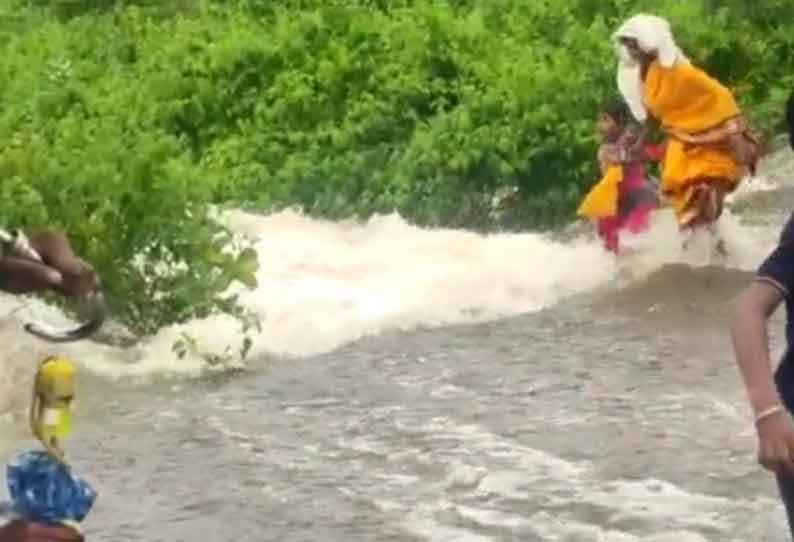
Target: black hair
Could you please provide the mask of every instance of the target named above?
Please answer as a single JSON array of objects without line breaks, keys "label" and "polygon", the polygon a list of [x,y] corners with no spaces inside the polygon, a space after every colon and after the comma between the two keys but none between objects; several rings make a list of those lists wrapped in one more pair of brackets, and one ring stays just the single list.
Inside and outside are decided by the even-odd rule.
[{"label": "black hair", "polygon": [[788,140],[790,146],[791,144],[791,149],[794,150],[794,90],[789,95],[788,100],[786,103],[786,128],[788,132]]},{"label": "black hair", "polygon": [[[608,115],[615,121],[618,126],[623,127],[627,126],[633,122],[633,116],[627,104],[621,99],[611,99],[602,106],[601,112]],[[792,105],[792,110],[794,115],[794,105]]]}]

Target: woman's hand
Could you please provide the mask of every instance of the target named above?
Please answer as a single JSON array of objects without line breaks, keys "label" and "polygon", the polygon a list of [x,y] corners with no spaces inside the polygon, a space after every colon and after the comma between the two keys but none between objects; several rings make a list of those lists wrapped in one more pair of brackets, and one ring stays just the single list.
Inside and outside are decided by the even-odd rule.
[{"label": "woman's hand", "polygon": [[98,287],[98,277],[92,266],[79,259],[77,265],[78,269],[76,273],[66,270],[58,269],[62,276],[60,290],[66,295],[75,297],[84,298],[95,292]]}]

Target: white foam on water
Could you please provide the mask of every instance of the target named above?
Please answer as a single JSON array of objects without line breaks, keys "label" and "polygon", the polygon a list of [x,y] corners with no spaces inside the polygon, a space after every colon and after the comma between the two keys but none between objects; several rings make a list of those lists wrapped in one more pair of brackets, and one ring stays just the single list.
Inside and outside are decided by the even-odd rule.
[{"label": "white foam on water", "polygon": [[622,531],[605,528],[594,525],[554,516],[546,512],[542,512],[532,516],[531,521],[535,533],[545,542],[698,542],[711,542],[706,537],[690,531],[674,530],[656,534],[644,535],[633,535]]},{"label": "white foam on water", "polygon": [[[259,318],[263,332],[248,332],[254,343],[249,357],[277,356],[304,357],[327,352],[363,337],[386,331],[484,321],[539,310],[572,295],[590,290],[611,280],[616,265],[595,240],[587,238],[568,243],[551,241],[547,236],[533,233],[481,235],[469,231],[419,228],[394,215],[375,217],[365,222],[334,222],[309,218],[296,211],[283,211],[263,217],[235,211],[225,216],[232,228],[251,240],[260,257],[259,286],[253,290],[235,287],[241,294],[241,303]],[[213,365],[207,359],[234,360],[245,336],[238,321],[224,314],[171,326],[129,348],[104,347],[88,341],[58,346],[58,351],[71,356],[82,366],[106,378],[138,378],[172,376],[196,377]],[[56,326],[64,323],[62,315],[35,302],[29,308],[5,319],[11,340],[27,351],[23,363],[29,369],[36,352],[49,347],[21,332],[22,322],[38,318]],[[180,359],[172,348],[185,334],[196,340],[197,349]],[[2,302],[17,307],[21,302],[9,297]],[[218,365],[227,370],[229,362]],[[4,368],[0,378],[8,378]]]},{"label": "white foam on water", "polygon": [[439,511],[436,506],[428,505],[424,506],[420,505],[415,509],[410,511],[403,524],[404,529],[408,532],[422,537],[431,542],[491,542],[497,540],[497,538],[476,533],[466,528],[451,526],[437,519]]},{"label": "white foam on water", "polygon": [[[679,233],[669,208],[655,214],[651,231],[637,237],[626,236],[629,253],[618,260],[604,251],[594,233],[564,242],[539,233],[504,233],[485,235],[461,230],[420,228],[395,215],[376,216],[365,222],[318,220],[289,209],[264,216],[235,211],[221,215],[231,228],[252,242],[261,260],[257,289],[247,291],[236,285],[243,305],[260,319],[262,332],[248,332],[254,343],[248,358],[262,359],[273,356],[304,357],[328,352],[361,338],[387,331],[479,322],[531,312],[550,307],[578,294],[613,284],[620,270],[628,268],[631,282],[668,263],[707,264],[697,247],[683,252]],[[236,320],[223,314],[171,326],[129,348],[110,347],[87,341],[53,347],[24,334],[23,322],[38,318],[54,325],[65,323],[62,314],[39,303],[0,295],[0,339],[7,339],[0,367],[0,413],[4,413],[23,397],[17,390],[21,375],[29,377],[38,358],[54,351],[71,356],[81,367],[107,379],[194,377],[208,370],[242,366],[238,353],[245,336]],[[753,270],[776,241],[778,226],[747,226],[727,211],[720,224],[730,255],[721,265]],[[172,347],[185,333],[196,340],[196,349],[179,358]],[[774,187],[761,181],[746,184],[737,198]]]},{"label": "white foam on water", "polygon": [[[368,501],[390,517],[398,528],[428,541],[467,540],[473,541],[500,540],[504,532],[536,536],[545,541],[678,542],[699,542],[719,539],[727,542],[780,536],[787,531],[779,501],[754,494],[745,498],[731,498],[694,491],[652,474],[641,479],[605,478],[599,464],[565,458],[494,432],[480,424],[464,423],[451,417],[413,418],[410,412],[398,407],[377,413],[394,427],[394,432],[411,436],[412,448],[393,448],[392,438],[377,434],[355,434],[330,439],[328,445],[319,444],[305,468],[321,469],[327,453],[371,456],[371,462],[363,459],[339,481],[339,491]],[[273,448],[269,435],[243,434],[216,416],[209,416],[206,423],[240,452],[272,466],[295,468],[292,458],[260,451]],[[334,435],[341,427],[333,426],[328,428]]]},{"label": "white foam on water", "polygon": [[763,259],[774,247],[777,242],[781,225],[746,225],[728,209],[725,210],[716,228],[717,234],[723,239],[728,256],[722,257],[715,248],[715,236],[704,230],[698,230],[693,234],[681,234],[672,210],[664,207],[653,215],[649,230],[639,235],[626,234],[621,240],[626,248],[626,253],[620,260],[621,271],[629,271],[633,280],[641,279],[664,265],[675,264],[684,264],[694,268],[712,265],[728,268],[749,271],[756,269]]},{"label": "white foam on water", "polygon": [[733,193],[727,195],[725,199],[725,205],[729,207],[746,198],[755,194],[775,191],[780,188],[779,184],[769,175],[760,174],[753,177],[747,177],[742,181]]},{"label": "white foam on water", "polygon": [[265,353],[304,356],[325,352],[359,338],[387,330],[475,322],[539,310],[575,293],[584,292],[608,281],[614,271],[614,261],[589,239],[567,244],[551,241],[548,237],[534,233],[481,235],[465,231],[419,228],[394,215],[376,217],[365,223],[338,223],[314,220],[289,211],[262,218],[238,215],[233,219],[238,228],[256,237],[263,264],[257,295],[246,297],[246,305],[264,316],[265,333],[258,339]]},{"label": "white foam on water", "polygon": [[[710,539],[710,533],[721,533],[724,540],[741,540],[748,527],[745,517],[762,518],[768,529],[781,533],[785,532],[778,503],[770,499],[732,499],[689,491],[669,481],[650,478],[631,480],[617,479],[603,480],[594,465],[579,461],[570,461],[497,435],[477,425],[458,425],[451,419],[437,418],[422,426],[422,430],[448,441],[457,441],[455,450],[434,451],[429,460],[454,453],[455,461],[445,461],[452,470],[438,489],[444,491],[437,496],[438,511],[452,507],[461,515],[486,526],[533,531],[544,540],[577,541],[678,541],[697,542]],[[500,500],[524,502],[523,509],[534,512],[523,516],[495,508]],[[588,508],[601,510],[595,522],[586,521]],[[472,487],[467,490],[459,481],[464,481]],[[456,502],[461,494],[465,502]]]},{"label": "white foam on water", "polygon": [[[293,211],[286,211],[262,217],[236,212],[228,218],[234,229],[254,239],[262,262],[257,291],[244,294],[243,304],[261,317],[264,331],[257,337],[252,355],[309,356],[330,351],[359,338],[389,330],[479,322],[536,311],[613,282],[619,268],[615,257],[605,252],[593,234],[564,243],[536,233],[483,235],[460,230],[426,229],[409,224],[397,215],[380,216],[363,223],[315,220]],[[622,266],[627,261],[636,280],[669,263],[685,263],[693,266],[715,264],[746,270],[754,269],[778,238],[775,227],[748,227],[727,210],[719,227],[730,253],[726,261],[717,261],[694,244],[687,250],[682,249],[682,239],[670,210],[657,212],[651,230],[626,242],[635,246],[631,256],[620,260]],[[214,325],[217,330],[231,333],[230,324]],[[165,331],[160,337],[168,344],[172,337]]]}]

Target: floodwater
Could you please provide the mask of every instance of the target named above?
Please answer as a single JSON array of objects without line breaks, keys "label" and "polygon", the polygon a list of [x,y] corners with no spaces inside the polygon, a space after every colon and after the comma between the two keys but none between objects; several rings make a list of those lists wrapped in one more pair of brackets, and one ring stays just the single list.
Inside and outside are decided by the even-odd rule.
[{"label": "floodwater", "polygon": [[[101,494],[84,527],[89,541],[468,542],[509,541],[621,542],[786,541],[785,519],[772,480],[755,462],[755,436],[726,330],[734,299],[773,244],[794,201],[791,161],[785,153],[771,157],[762,176],[745,185],[721,223],[731,256],[723,262],[709,258],[706,244],[683,253],[669,211],[659,212],[652,232],[634,241],[634,254],[619,265],[602,251],[590,231],[560,239],[529,233],[485,236],[464,231],[419,229],[392,215],[364,223],[319,221],[288,211],[263,217],[235,213],[230,219],[236,230],[254,240],[263,260],[259,288],[243,295],[244,304],[261,318],[263,328],[247,361],[207,363],[202,355],[237,348],[242,337],[234,322],[219,316],[178,326],[124,348],[104,339],[57,347],[78,364],[80,381],[75,432],[66,447],[74,467],[94,484]],[[26,427],[25,414],[35,362],[54,348],[21,333],[21,322],[32,316],[58,319],[58,314],[28,300],[1,299],[0,337],[7,341],[0,368],[0,458],[35,446]],[[177,359],[170,347],[183,331],[198,338],[200,353]],[[772,329],[775,354],[783,349],[782,315],[776,315]]]}]

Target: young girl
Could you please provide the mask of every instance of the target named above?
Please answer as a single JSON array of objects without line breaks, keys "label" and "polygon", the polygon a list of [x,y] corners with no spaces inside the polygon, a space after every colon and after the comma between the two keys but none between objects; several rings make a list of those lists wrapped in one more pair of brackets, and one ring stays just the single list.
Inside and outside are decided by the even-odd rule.
[{"label": "young girl", "polygon": [[644,164],[658,153],[654,148],[645,148],[640,140],[639,129],[633,122],[629,107],[622,101],[614,101],[602,109],[597,126],[602,142],[598,152],[598,159],[602,176],[601,181],[592,188],[578,209],[578,214],[594,220],[598,234],[607,250],[619,254],[619,238],[621,232],[641,233],[649,227],[651,213],[657,208],[659,203],[656,191],[646,178]]}]

